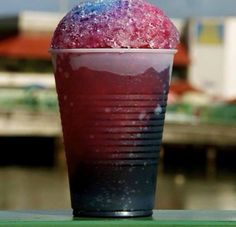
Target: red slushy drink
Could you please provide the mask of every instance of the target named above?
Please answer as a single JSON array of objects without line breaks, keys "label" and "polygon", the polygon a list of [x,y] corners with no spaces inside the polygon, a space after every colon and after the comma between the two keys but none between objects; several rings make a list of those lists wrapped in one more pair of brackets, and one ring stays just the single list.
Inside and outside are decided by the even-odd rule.
[{"label": "red slushy drink", "polygon": [[[172,33],[176,32],[176,40],[178,39],[176,31],[171,23],[159,9],[143,1],[109,0],[101,1],[86,2],[74,8],[60,23],[54,35],[52,50],[56,84],[59,101],[63,132],[66,155],[68,167],[72,206],[75,216],[116,216],[120,217],[143,216],[151,215],[154,204],[157,168],[164,121],[165,111],[173,60],[174,50],[170,50],[174,39],[170,39],[164,44],[166,49],[148,49],[139,47],[151,47],[150,41],[153,45],[162,43],[160,39],[144,40],[140,41],[139,37],[128,38],[131,34],[122,23],[128,18],[133,20],[132,29],[138,22],[134,22],[145,6],[149,11],[149,19],[154,23],[153,18],[158,15],[164,17],[163,21]],[[138,29],[134,35],[145,35]],[[67,33],[69,38],[66,42],[64,37]],[[91,33],[96,26],[96,34]],[[117,48],[109,48],[115,43]],[[111,30],[113,34],[112,42],[110,34]],[[108,28],[103,24],[109,24]]]}]

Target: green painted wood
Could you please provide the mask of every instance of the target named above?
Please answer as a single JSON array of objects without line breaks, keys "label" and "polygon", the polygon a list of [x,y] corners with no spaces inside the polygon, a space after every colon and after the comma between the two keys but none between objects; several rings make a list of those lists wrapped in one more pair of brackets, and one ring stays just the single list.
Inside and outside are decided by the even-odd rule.
[{"label": "green painted wood", "polygon": [[83,218],[73,219],[70,211],[0,211],[0,227],[46,227],[58,227],[56,226],[71,227],[75,226],[82,227],[87,227],[91,226],[98,227],[134,227],[138,226],[143,227],[155,226],[160,227],[167,227],[188,226],[192,227],[203,226],[236,226],[236,211],[191,211],[183,210],[181,211],[162,210],[158,211],[154,211],[153,217],[143,218],[117,219],[107,218],[109,219],[99,218]]}]

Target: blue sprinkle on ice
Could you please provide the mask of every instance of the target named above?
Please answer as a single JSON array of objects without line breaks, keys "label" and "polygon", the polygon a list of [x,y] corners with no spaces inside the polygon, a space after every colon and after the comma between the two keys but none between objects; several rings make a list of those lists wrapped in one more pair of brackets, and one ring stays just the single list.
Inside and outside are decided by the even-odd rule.
[{"label": "blue sprinkle on ice", "polygon": [[120,5],[121,5],[121,1],[119,0],[99,0],[91,1],[91,0],[83,3],[74,8],[73,12],[79,16],[83,16],[90,15],[94,14],[95,15],[101,14],[107,11]]}]

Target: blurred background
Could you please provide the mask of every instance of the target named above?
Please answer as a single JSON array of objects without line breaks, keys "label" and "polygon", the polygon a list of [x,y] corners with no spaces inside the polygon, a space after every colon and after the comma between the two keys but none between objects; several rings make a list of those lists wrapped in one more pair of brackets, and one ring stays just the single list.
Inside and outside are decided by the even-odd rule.
[{"label": "blurred background", "polygon": [[[236,69],[235,65],[236,53],[236,0],[231,0],[152,0],[151,2],[161,7],[171,17],[181,33],[181,43],[178,47],[178,52],[175,58],[172,83],[169,98],[158,179],[156,208],[163,209],[236,209],[236,88]],[[52,67],[48,50],[53,30],[66,11],[72,7],[79,0],[52,0],[48,1],[34,0],[1,0],[0,15],[0,189],[0,209],[63,209],[70,208],[69,191],[58,109]]]}]

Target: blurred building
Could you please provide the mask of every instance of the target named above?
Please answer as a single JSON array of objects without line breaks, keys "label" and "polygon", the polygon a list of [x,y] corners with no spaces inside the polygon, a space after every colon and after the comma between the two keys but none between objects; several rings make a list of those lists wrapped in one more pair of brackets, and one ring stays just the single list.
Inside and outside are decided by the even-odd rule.
[{"label": "blurred building", "polygon": [[[55,86],[50,58],[48,51],[53,29],[56,25],[61,17],[59,14],[28,12],[22,13],[16,17],[1,18],[0,23],[1,36],[0,39],[0,145],[8,150],[1,159],[0,164],[53,165],[55,156],[55,138],[59,137],[61,133],[60,123],[58,113],[57,97],[55,91]],[[20,154],[17,149],[21,150]]]},{"label": "blurred building", "polygon": [[236,91],[235,87],[236,81],[236,70],[235,66],[236,52],[236,45],[235,41],[236,33],[236,18],[199,18],[197,19],[192,19],[190,25],[189,40],[190,54],[193,62],[190,66],[189,77],[191,84],[211,95],[225,99],[236,99]]}]

